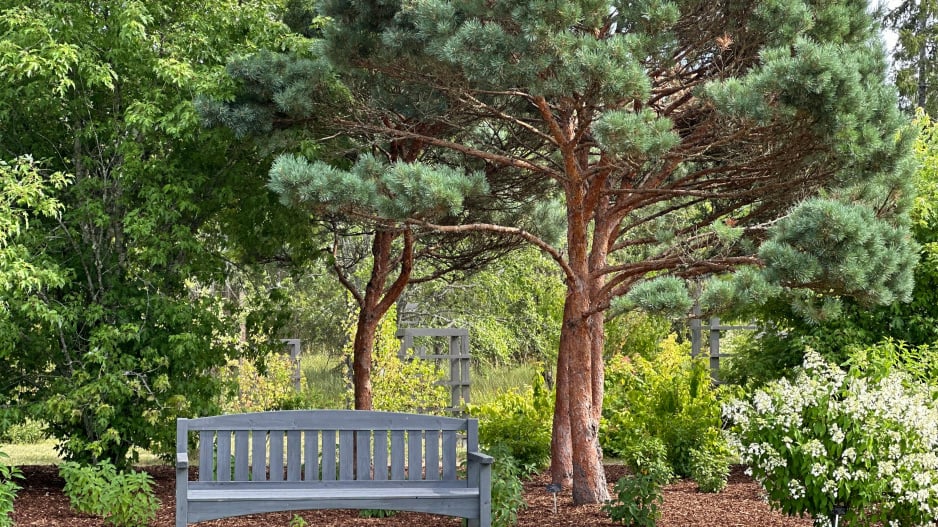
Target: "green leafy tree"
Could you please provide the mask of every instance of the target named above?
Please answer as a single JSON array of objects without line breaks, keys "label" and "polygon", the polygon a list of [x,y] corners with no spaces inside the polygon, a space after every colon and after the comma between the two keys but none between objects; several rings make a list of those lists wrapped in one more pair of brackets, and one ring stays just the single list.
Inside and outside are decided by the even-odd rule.
[{"label": "green leafy tree", "polygon": [[[55,310],[40,300],[41,295],[63,285],[67,280],[67,274],[41,251],[35,251],[31,242],[35,235],[30,229],[30,223],[45,218],[60,218],[63,207],[55,196],[68,182],[68,178],[60,172],[51,173],[43,169],[30,157],[24,156],[8,162],[0,159],[0,362],[6,362],[15,356],[19,329],[14,321],[19,319],[39,324],[56,323],[59,319]],[[6,429],[11,423],[22,419],[24,413],[17,403],[19,398],[15,395],[0,408],[0,429]],[[0,385],[5,391],[10,386]]]},{"label": "green leafy tree", "polygon": [[[333,164],[297,155],[282,156],[273,165],[270,184],[284,194],[316,201],[341,193],[343,213],[380,222],[447,233],[484,232],[523,239],[547,253],[563,271],[566,293],[559,344],[551,477],[557,482],[572,483],[575,503],[601,502],[608,498],[597,435],[603,395],[604,313],[614,301],[646,282],[641,297],[661,306],[689,306],[688,292],[667,280],[712,276],[749,266],[732,288],[717,280],[707,286],[713,305],[767,286],[768,278],[753,270],[771,263],[773,276],[789,287],[817,287],[879,301],[907,296],[914,257],[903,236],[911,193],[904,161],[910,143],[892,89],[885,84],[884,53],[866,6],[856,2],[752,1],[745,2],[451,1],[439,0],[374,3],[351,0],[329,0],[322,11],[336,22],[325,29],[325,50],[355,102],[331,122],[369,150],[406,148],[407,157],[359,155],[353,163]],[[425,210],[457,212],[473,206],[469,196],[487,189],[492,197],[505,188],[530,197],[545,187],[561,198],[567,236],[557,245],[522,225],[504,221],[439,221]],[[801,275],[795,271],[823,239],[839,239],[857,218],[876,223],[862,239],[868,255],[844,262],[832,272]],[[815,201],[797,206],[812,195],[853,204],[834,207]],[[857,256],[849,237],[834,247],[844,256]],[[866,203],[875,203],[875,213],[857,212]],[[772,251],[758,248],[770,238]]]},{"label": "green leafy tree", "polygon": [[[171,452],[174,417],[213,412],[220,385],[212,372],[230,356],[252,351],[228,345],[220,336],[238,334],[241,321],[236,306],[217,294],[199,295],[197,286],[223,283],[227,263],[284,255],[299,257],[305,246],[296,242],[285,252],[284,241],[308,239],[308,224],[286,219],[255,164],[239,162],[246,152],[233,148],[226,133],[202,131],[191,96],[202,91],[220,96],[231,89],[222,67],[230,54],[250,52],[257,46],[289,46],[287,27],[277,22],[274,3],[219,0],[206,3],[0,0],[0,159],[31,155],[51,174],[66,174],[73,182],[55,193],[61,213],[30,218],[27,253],[52,265],[59,278],[55,287],[36,287],[30,296],[3,296],[8,305],[0,367],[5,372],[0,399],[15,402],[6,415],[27,413],[46,422],[67,457],[81,462],[106,459],[121,467],[132,445]],[[273,297],[268,309],[255,312],[243,323],[250,334],[270,334],[276,320],[268,316],[276,305]],[[48,314],[36,320],[37,308]]]}]

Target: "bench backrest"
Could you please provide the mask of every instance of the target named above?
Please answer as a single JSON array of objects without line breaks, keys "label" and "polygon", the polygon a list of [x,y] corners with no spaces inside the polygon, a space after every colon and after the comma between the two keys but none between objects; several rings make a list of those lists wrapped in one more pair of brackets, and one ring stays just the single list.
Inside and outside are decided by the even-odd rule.
[{"label": "bench backrest", "polygon": [[373,482],[379,484],[406,481],[448,482],[455,486],[466,486],[466,479],[458,469],[459,459],[465,459],[465,451],[478,451],[478,422],[473,419],[386,412],[334,410],[297,410],[226,415],[191,419],[178,419],[177,424],[177,452],[186,452],[191,433],[198,434],[199,454],[199,481],[208,482],[333,482]]}]

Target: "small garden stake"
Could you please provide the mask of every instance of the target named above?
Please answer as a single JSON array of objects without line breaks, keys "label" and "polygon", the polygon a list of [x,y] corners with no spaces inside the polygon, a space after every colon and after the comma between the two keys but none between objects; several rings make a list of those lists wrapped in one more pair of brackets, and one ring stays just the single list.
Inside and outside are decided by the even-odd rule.
[{"label": "small garden stake", "polygon": [[547,485],[546,490],[552,494],[553,500],[553,513],[556,514],[557,512],[557,495],[562,489],[562,485],[557,483],[554,483]]},{"label": "small garden stake", "polygon": [[833,509],[834,520],[833,527],[838,527],[839,521],[839,517],[846,513],[846,506],[835,506]]}]

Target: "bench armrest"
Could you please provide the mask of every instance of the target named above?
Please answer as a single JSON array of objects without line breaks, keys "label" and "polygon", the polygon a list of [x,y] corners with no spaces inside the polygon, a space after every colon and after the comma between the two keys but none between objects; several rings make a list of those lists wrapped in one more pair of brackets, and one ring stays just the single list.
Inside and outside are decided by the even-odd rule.
[{"label": "bench armrest", "polygon": [[189,464],[188,457],[187,453],[177,453],[177,457],[176,466],[177,469],[188,469]]},{"label": "bench armrest", "polygon": [[470,462],[478,463],[486,465],[492,464],[494,462],[494,458],[486,454],[479,452],[467,452],[467,457]]}]

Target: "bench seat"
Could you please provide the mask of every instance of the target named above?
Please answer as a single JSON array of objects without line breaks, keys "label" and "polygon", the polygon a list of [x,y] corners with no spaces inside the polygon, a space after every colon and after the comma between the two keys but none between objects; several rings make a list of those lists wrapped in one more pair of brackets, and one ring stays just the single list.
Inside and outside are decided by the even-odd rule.
[{"label": "bench seat", "polygon": [[188,512],[190,523],[240,515],[296,510],[339,509],[395,509],[429,513],[439,513],[444,510],[448,515],[474,519],[478,518],[479,490],[466,488],[405,487],[395,488],[301,488],[282,487],[267,489],[189,489]]},{"label": "bench seat", "polygon": [[[328,509],[375,509],[419,512],[465,518],[470,527],[489,527],[491,523],[491,457],[478,452],[478,424],[476,420],[400,413],[332,410],[300,410],[181,419],[177,423],[177,527],[214,519],[271,512]],[[199,479],[191,482],[187,449],[191,439],[199,439]]]}]

